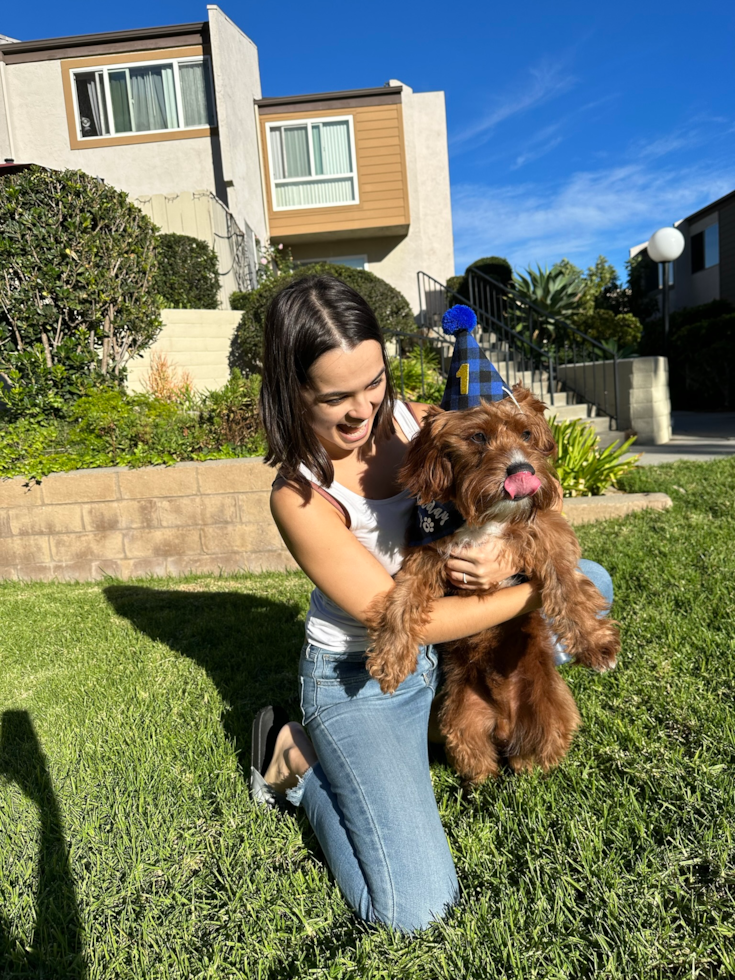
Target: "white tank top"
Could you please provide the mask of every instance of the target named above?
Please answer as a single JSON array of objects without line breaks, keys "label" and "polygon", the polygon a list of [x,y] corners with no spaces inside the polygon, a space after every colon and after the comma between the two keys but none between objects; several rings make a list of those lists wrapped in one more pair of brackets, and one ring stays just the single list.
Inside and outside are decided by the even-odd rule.
[{"label": "white tank top", "polygon": [[[326,490],[345,508],[350,520],[350,531],[392,576],[400,569],[403,559],[403,548],[407,526],[415,501],[406,491],[384,499],[365,498],[334,481]],[[325,595],[318,587],[313,589],[306,621],[306,638],[308,642],[337,652],[355,652],[366,649],[368,642],[368,630]],[[419,426],[404,402],[394,402],[394,419],[409,441],[419,432]],[[315,484],[320,485],[310,470],[303,463],[299,469],[305,477]]]}]

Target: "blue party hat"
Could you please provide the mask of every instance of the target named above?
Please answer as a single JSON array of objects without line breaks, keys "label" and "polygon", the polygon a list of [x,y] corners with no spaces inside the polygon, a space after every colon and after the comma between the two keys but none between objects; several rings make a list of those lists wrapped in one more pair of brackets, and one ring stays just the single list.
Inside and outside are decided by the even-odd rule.
[{"label": "blue party hat", "polygon": [[442,327],[446,334],[455,336],[455,345],[441,406],[445,410],[459,410],[479,406],[482,401],[500,401],[509,394],[509,390],[499,373],[486,356],[471,333],[477,323],[476,315],[470,307],[456,304],[445,312],[442,319]]}]

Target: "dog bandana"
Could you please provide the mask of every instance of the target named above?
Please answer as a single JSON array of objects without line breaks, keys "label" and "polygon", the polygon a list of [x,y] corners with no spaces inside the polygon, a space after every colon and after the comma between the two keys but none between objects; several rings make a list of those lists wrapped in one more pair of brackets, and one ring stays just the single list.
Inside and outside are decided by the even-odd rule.
[{"label": "dog bandana", "polygon": [[411,547],[425,546],[452,534],[464,525],[465,521],[461,514],[452,503],[441,503],[431,502],[426,505],[415,505],[411,521],[409,525],[407,545]]}]

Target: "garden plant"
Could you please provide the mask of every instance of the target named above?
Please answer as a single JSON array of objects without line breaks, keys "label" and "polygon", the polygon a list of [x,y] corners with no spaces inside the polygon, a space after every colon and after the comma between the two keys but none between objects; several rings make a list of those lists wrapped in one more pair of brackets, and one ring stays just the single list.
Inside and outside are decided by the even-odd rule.
[{"label": "garden plant", "polygon": [[666,490],[675,504],[667,512],[647,511],[577,530],[586,556],[603,563],[613,574],[623,647],[617,670],[605,676],[563,667],[584,720],[567,759],[550,773],[502,777],[467,795],[448,766],[432,763],[432,779],[460,879],[461,898],[444,922],[413,938],[359,924],[336,889],[309,828],[298,812],[281,815],[252,805],[247,792],[250,724],[258,707],[278,700],[298,719],[297,664],[310,585],[301,573],[74,584],[0,583],[3,666],[0,683],[0,961],[3,976],[103,980],[289,978],[457,980],[549,980],[731,977],[735,972],[734,934],[735,714],[735,495],[735,457],[711,463],[680,463],[637,469],[621,480],[626,490]]}]

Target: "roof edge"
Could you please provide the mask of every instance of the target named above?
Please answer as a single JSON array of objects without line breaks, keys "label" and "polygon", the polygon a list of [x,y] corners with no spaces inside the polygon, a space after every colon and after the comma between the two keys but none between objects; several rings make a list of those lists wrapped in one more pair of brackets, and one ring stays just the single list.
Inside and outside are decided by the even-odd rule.
[{"label": "roof edge", "polygon": [[50,50],[56,48],[81,47],[108,42],[132,41],[160,37],[169,37],[208,31],[208,21],[158,27],[60,37],[0,44],[0,52],[18,54],[35,51]]},{"label": "roof edge", "polygon": [[376,88],[371,88],[330,92],[311,93],[291,96],[273,97],[268,97],[255,100],[255,106],[261,106],[290,105],[302,103],[345,100],[366,97],[374,98],[382,95],[389,96],[394,96],[402,92],[404,86],[383,86]]}]

